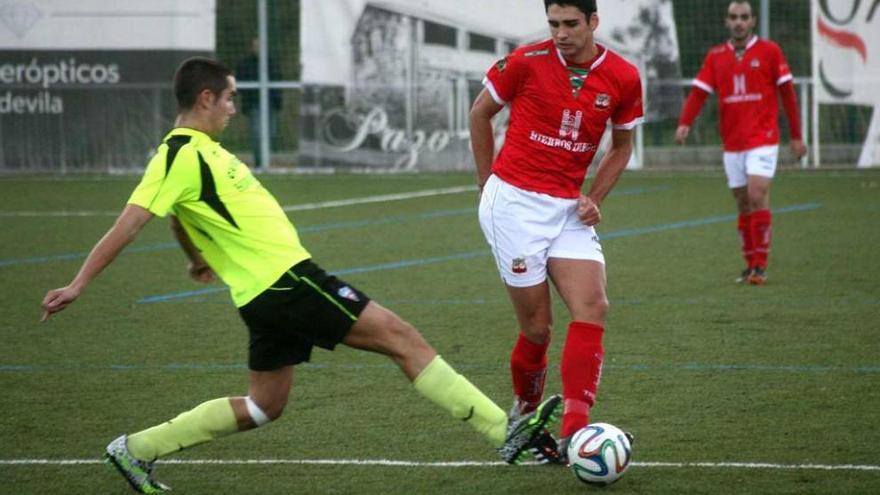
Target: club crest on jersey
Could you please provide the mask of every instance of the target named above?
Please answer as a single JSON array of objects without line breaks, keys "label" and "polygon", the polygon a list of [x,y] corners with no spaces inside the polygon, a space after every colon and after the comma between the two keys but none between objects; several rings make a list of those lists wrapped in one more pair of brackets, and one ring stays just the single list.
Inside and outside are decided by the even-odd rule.
[{"label": "club crest on jersey", "polygon": [[526,262],[524,258],[514,258],[512,261],[511,269],[513,273],[520,274],[527,272],[527,267]]},{"label": "club crest on jersey", "polygon": [[760,66],[760,60],[758,59],[752,59],[750,62],[750,66],[755,69],[759,68]]},{"label": "club crest on jersey", "polygon": [[347,286],[343,286],[337,290],[337,294],[341,297],[357,302],[361,300],[354,291],[354,290]]},{"label": "club crest on jersey", "polygon": [[507,64],[507,57],[501,59],[496,62],[496,67],[499,72],[503,72],[506,68]]},{"label": "club crest on jersey", "polygon": [[610,104],[610,95],[603,93],[601,93],[596,96],[595,105],[598,108],[608,108]]},{"label": "club crest on jersey", "polygon": [[579,135],[579,131],[582,121],[582,111],[577,111],[573,116],[569,109],[565,109],[563,113],[559,133],[560,138],[564,138],[570,136],[572,140],[577,141]]}]

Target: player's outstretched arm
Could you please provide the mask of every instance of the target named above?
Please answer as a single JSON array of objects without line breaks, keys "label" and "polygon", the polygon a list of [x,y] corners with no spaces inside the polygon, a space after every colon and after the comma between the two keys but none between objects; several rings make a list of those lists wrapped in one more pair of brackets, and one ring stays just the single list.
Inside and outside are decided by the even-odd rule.
[{"label": "player's outstretched arm", "polygon": [[153,216],[148,210],[136,205],[128,204],[108,232],[98,241],[89,254],[75,277],[67,286],[48,291],[42,302],[44,311],[41,321],[45,321],[53,314],[63,310],[70,304],[75,301],[90,282],[117,257],[124,247],[134,240],[143,227]]},{"label": "player's outstretched arm", "polygon": [[176,239],[189,260],[188,270],[190,277],[199,282],[208,283],[215,281],[215,275],[213,271],[201,255],[199,250],[192,241],[184,228],[176,217],[170,215],[171,229]]},{"label": "player's outstretched arm", "polygon": [[633,139],[634,129],[613,129],[611,145],[599,164],[599,168],[593,180],[588,194],[580,198],[577,212],[580,219],[584,224],[592,226],[598,224],[601,220],[601,214],[599,206],[611,190],[626,167],[632,154],[633,148]]}]

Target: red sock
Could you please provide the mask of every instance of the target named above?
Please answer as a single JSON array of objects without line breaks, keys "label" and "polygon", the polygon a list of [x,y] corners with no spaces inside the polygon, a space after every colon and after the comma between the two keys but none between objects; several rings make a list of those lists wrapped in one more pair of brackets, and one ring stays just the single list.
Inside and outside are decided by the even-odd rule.
[{"label": "red sock", "polygon": [[751,232],[754,251],[753,261],[755,266],[766,268],[770,249],[772,226],[772,215],[769,209],[754,211],[751,214],[752,219],[751,224]]},{"label": "red sock", "polygon": [[600,325],[584,322],[573,321],[569,326],[561,363],[561,373],[563,389],[564,409],[560,435],[564,438],[570,436],[588,424],[590,409],[594,403],[599,384],[604,354],[602,339],[604,328]]},{"label": "red sock", "polygon": [[754,250],[752,238],[752,215],[749,213],[740,213],[738,217],[738,222],[737,226],[741,241],[742,250],[743,256],[746,262],[746,266],[750,268],[753,266],[753,260]]},{"label": "red sock", "polygon": [[528,413],[537,408],[543,395],[547,364],[547,351],[549,344],[549,340],[543,344],[537,344],[527,339],[521,332],[511,354],[510,366],[515,397],[521,413]]}]

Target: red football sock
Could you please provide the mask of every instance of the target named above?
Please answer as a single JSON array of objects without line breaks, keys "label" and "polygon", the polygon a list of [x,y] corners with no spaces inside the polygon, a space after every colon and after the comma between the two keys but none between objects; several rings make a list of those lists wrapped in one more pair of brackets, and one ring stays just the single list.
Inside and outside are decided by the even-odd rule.
[{"label": "red football sock", "polygon": [[570,436],[588,424],[590,409],[594,403],[599,384],[604,354],[602,342],[603,326],[592,323],[573,321],[569,326],[561,363],[561,373],[563,389],[564,409],[560,435],[564,438]]},{"label": "red football sock", "polygon": [[751,214],[752,219],[751,224],[751,231],[754,250],[753,260],[755,265],[766,269],[770,250],[772,226],[772,215],[769,209],[754,211]]},{"label": "red football sock", "polygon": [[521,332],[511,354],[510,366],[515,397],[521,413],[528,413],[537,408],[543,395],[547,364],[547,351],[549,344],[549,339],[544,344],[537,344],[527,339]]},{"label": "red football sock", "polygon": [[752,215],[749,213],[740,213],[738,217],[738,222],[737,226],[741,241],[742,252],[748,268],[753,267],[754,246],[753,246],[751,225],[752,221]]}]

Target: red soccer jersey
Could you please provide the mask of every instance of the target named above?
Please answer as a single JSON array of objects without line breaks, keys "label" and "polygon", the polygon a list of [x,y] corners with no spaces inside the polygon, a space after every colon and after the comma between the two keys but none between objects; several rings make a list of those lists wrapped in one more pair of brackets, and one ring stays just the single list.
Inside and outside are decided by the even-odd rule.
[{"label": "red soccer jersey", "polygon": [[510,104],[510,118],[503,145],[492,166],[492,172],[505,181],[526,190],[564,198],[578,198],[586,172],[595,154],[609,118],[616,129],[631,129],[643,121],[642,89],[638,69],[618,55],[600,46],[600,54],[592,62],[579,90],[574,89],[566,62],[550,39],[530,46],[521,47],[492,67],[483,82],[495,101],[501,105]]},{"label": "red soccer jersey", "polygon": [[793,77],[782,51],[774,42],[754,36],[748,43],[741,59],[737,60],[733,45],[729,42],[713,47],[706,56],[703,66],[693,81],[694,85],[710,93],[717,93],[720,115],[720,131],[725,151],[736,152],[779,143],[777,87],[793,79]]}]

